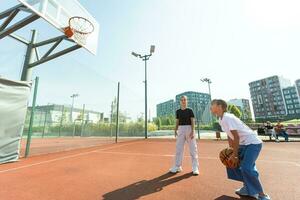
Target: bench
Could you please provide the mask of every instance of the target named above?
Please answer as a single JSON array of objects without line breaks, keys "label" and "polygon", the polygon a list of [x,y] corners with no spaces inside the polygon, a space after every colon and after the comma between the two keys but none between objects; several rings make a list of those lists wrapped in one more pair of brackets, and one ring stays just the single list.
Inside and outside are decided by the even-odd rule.
[{"label": "bench", "polygon": [[286,128],[286,130],[289,136],[297,136],[295,137],[299,136],[300,138],[300,124],[296,125],[296,126],[292,124],[288,124]]},{"label": "bench", "polygon": [[[300,137],[300,127],[285,127],[285,129],[289,137]],[[272,140],[272,132],[267,130],[268,129],[262,128],[258,128],[257,131],[258,135],[263,136],[269,136],[269,139]]]}]

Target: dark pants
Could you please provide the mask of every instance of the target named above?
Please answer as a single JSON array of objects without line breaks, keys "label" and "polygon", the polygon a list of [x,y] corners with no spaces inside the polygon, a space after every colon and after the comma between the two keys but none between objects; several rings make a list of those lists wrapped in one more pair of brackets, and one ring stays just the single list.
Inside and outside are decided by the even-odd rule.
[{"label": "dark pants", "polygon": [[238,168],[233,169],[227,168],[227,170],[228,178],[231,179],[243,182],[247,190],[249,195],[255,195],[260,193],[263,192],[262,186],[259,179],[259,174],[256,167],[255,162],[257,159],[261,150],[262,146],[262,144],[251,144],[249,145],[240,145],[239,151],[240,165]]},{"label": "dark pants", "polygon": [[288,141],[289,137],[285,130],[280,130],[277,134],[277,140],[279,135],[280,136],[281,136],[285,138],[285,141]]}]

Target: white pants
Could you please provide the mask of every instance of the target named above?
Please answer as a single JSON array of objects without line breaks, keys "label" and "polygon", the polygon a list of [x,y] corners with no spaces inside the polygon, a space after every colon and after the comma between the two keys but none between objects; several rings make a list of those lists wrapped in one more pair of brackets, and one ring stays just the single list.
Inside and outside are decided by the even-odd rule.
[{"label": "white pants", "polygon": [[178,127],[178,134],[176,144],[176,145],[175,166],[179,167],[182,165],[182,161],[184,153],[184,146],[186,141],[188,144],[191,157],[192,161],[192,166],[193,170],[198,169],[199,165],[198,160],[198,153],[196,140],[195,135],[193,139],[191,139],[190,135],[192,131],[192,129],[191,125],[184,125]]},{"label": "white pants", "polygon": [[274,129],[266,129],[266,132],[269,136],[270,134],[272,138],[273,136],[276,140],[277,138],[276,133]]}]

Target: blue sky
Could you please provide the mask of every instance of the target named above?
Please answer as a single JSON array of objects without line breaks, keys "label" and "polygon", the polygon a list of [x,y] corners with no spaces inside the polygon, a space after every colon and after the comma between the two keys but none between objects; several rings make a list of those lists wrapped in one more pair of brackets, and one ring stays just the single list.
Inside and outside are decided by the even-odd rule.
[{"label": "blue sky", "polygon": [[[200,78],[209,77],[213,81],[212,88],[212,96],[228,100],[232,98],[250,98],[248,83],[254,80],[273,75],[281,75],[294,81],[300,77],[299,69],[300,61],[300,3],[295,0],[234,0],[230,1],[214,0],[209,1],[199,0],[178,1],[174,0],[154,0],[150,1],[142,0],[80,0],[81,4],[97,19],[100,24],[99,47],[97,56],[92,55],[82,49],[35,68],[33,76],[40,76],[40,83],[38,104],[56,103],[61,104],[71,104],[70,94],[75,93],[81,94],[75,103],[78,108],[84,103],[88,109],[103,111],[107,114],[110,108],[110,103],[116,94],[117,82],[121,81],[121,102],[120,109],[127,112],[134,118],[144,111],[144,69],[142,61],[130,55],[131,51],[135,51],[139,53],[148,53],[151,44],[156,45],[156,51],[148,64],[149,101],[151,116],[155,116],[155,104],[174,98],[176,94],[189,90],[207,92],[207,85],[200,82]],[[5,38],[0,41],[0,75],[18,81],[25,52],[24,46],[9,38]],[[38,40],[60,35],[57,31],[47,23],[42,20],[38,20],[17,33],[28,38],[30,34],[30,30],[36,28],[39,33]],[[19,3],[15,0],[0,2],[0,12]]]}]

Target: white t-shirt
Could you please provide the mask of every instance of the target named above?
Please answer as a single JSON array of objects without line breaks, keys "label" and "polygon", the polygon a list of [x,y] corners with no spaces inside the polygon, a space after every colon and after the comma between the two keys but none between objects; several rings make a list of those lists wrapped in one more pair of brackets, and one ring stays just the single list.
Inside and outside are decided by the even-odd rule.
[{"label": "white t-shirt", "polygon": [[234,138],[231,132],[232,130],[236,130],[238,133],[240,139],[239,144],[241,145],[258,144],[262,143],[262,140],[258,138],[258,135],[244,123],[238,118],[232,114],[228,113],[225,112],[222,118],[219,119],[219,123],[222,128],[223,131],[226,132],[229,137],[233,140],[234,140]]}]

